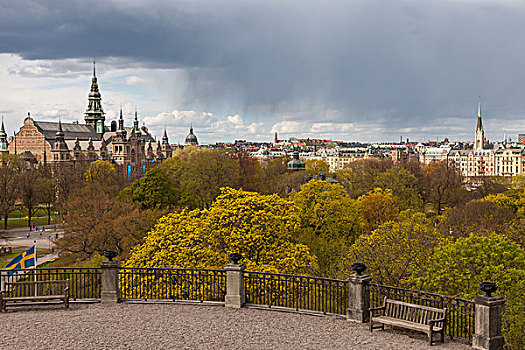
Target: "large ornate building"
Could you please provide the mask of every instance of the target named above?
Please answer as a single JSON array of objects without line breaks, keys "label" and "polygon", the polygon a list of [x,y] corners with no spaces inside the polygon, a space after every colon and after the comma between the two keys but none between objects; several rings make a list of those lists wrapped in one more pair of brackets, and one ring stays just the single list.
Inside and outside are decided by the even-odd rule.
[{"label": "large ornate building", "polygon": [[13,154],[23,154],[39,163],[90,162],[98,159],[111,161],[116,164],[125,166],[145,169],[156,163],[172,156],[172,149],[165,129],[162,141],[156,141],[145,126],[140,127],[136,110],[132,127],[125,127],[121,108],[118,123],[114,120],[109,126],[105,125],[105,116],[101,102],[101,96],[98,85],[94,62],[91,86],[88,98],[88,105],[84,117],[85,124],[74,123],[50,122],[34,120],[29,113],[20,129],[8,145],[2,122],[2,131],[0,131],[0,153],[4,149]]}]

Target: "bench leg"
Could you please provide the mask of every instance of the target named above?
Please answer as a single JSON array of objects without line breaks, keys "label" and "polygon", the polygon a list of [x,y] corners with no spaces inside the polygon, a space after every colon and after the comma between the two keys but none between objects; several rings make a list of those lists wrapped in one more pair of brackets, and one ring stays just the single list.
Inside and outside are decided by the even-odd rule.
[{"label": "bench leg", "polygon": [[66,296],[66,298],[64,298],[64,308],[67,309],[69,308],[69,300]]}]

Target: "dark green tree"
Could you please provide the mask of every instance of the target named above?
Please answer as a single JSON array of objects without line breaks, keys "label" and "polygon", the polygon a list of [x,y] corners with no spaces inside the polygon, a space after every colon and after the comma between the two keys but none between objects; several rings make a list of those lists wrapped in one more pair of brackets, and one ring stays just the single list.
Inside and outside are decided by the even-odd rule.
[{"label": "dark green tree", "polygon": [[175,188],[167,173],[158,168],[153,168],[146,173],[145,176],[137,180],[128,188],[123,192],[129,193],[133,201],[140,203],[143,210],[150,209],[162,209],[173,206],[186,206],[193,207],[191,197],[185,190]]}]

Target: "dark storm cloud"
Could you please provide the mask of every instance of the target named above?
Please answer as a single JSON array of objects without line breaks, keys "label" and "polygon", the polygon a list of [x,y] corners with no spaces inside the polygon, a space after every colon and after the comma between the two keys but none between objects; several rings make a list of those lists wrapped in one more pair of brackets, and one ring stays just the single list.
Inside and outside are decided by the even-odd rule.
[{"label": "dark storm cloud", "polygon": [[525,6],[518,2],[504,1],[281,1],[178,1],[174,2],[136,1],[38,1],[0,1],[0,52],[17,53],[27,59],[51,59],[101,57],[122,57],[127,64],[154,67],[187,67],[191,82],[188,88],[188,107],[231,113],[242,113],[250,118],[260,115],[271,115],[286,119],[319,120],[329,110],[339,111],[328,115],[334,121],[356,122],[373,119],[402,128],[412,128],[435,122],[444,117],[470,118],[476,111],[476,95],[481,94],[486,104],[485,112],[495,118],[509,114],[523,114],[525,103],[522,86],[525,82],[522,59],[525,49],[521,34],[525,32]]}]

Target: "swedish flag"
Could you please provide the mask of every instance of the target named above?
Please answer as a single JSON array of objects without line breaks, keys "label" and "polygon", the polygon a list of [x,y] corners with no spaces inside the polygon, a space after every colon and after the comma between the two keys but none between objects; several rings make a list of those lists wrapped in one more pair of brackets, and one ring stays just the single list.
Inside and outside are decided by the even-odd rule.
[{"label": "swedish flag", "polygon": [[32,246],[31,248],[14,258],[11,262],[7,264],[6,269],[12,271],[7,271],[7,275],[11,275],[15,273],[16,270],[24,269],[30,267],[35,266],[35,260],[36,262],[35,253],[35,246]]}]

